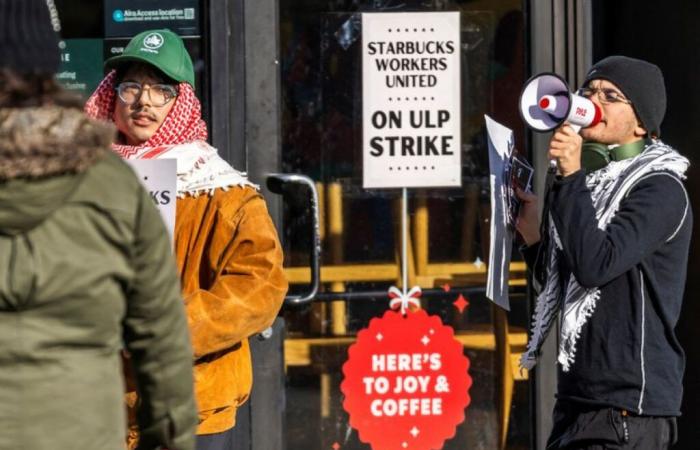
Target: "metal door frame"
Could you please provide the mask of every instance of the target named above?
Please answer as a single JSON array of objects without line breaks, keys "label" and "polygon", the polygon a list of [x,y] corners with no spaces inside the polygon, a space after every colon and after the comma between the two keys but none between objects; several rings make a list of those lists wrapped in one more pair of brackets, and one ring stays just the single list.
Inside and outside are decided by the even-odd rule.
[{"label": "metal door frame", "polygon": [[[531,0],[524,3],[529,29],[526,48],[526,59],[529,65],[529,75],[547,71],[556,73],[564,77],[571,86],[579,86],[592,62],[592,0]],[[556,358],[558,330],[554,330],[545,341],[538,364],[532,372],[531,385],[532,449],[544,449],[552,426],[552,411],[555,399],[557,371]],[[529,133],[530,152],[536,172],[535,180],[536,192],[543,192],[545,174],[548,166],[546,151],[551,134]],[[534,295],[530,289],[529,307],[534,311]]]},{"label": "metal door frame", "polygon": [[[280,90],[278,59],[279,50],[277,0],[208,0],[209,21],[207,54],[211,84],[209,96],[211,104],[211,140],[222,156],[237,169],[248,173],[250,179],[260,186],[272,218],[279,230],[281,224],[281,202],[278,196],[270,193],[265,186],[265,175],[280,171],[280,121],[279,112]],[[278,318],[272,328],[272,336],[266,339],[256,336],[250,338],[254,381],[250,399],[238,410],[233,450],[285,449],[284,404],[285,400],[283,343],[284,339],[284,321]]]},{"label": "metal door frame", "polygon": [[264,181],[267,174],[279,172],[281,166],[280,143],[280,112],[279,29],[278,4],[277,0],[208,0],[209,9],[208,56],[211,79],[211,102],[212,116],[210,125],[212,142],[226,160],[237,169],[248,173],[251,180],[260,185],[275,223],[279,226],[280,208],[278,197],[266,190]]}]

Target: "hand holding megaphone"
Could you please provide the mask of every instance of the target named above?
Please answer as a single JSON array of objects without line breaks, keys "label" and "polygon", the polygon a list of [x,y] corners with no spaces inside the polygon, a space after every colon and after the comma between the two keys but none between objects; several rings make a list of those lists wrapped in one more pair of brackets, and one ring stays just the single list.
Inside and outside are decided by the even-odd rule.
[{"label": "hand holding megaphone", "polygon": [[583,127],[593,126],[601,120],[601,112],[599,107],[588,99],[570,92],[568,85],[561,77],[552,73],[542,73],[531,78],[525,85],[520,97],[519,107],[521,115],[526,124],[534,130],[540,132],[551,131],[566,122],[577,132]]},{"label": "hand holding megaphone", "polygon": [[[567,122],[577,134],[581,128],[596,125],[601,119],[601,112],[599,107],[587,98],[575,94],[571,92],[567,83],[558,75],[551,73],[543,73],[533,77],[526,82],[520,97],[519,106],[521,116],[528,126],[539,132],[549,132]],[[550,161],[551,170],[556,169],[556,161]]]}]

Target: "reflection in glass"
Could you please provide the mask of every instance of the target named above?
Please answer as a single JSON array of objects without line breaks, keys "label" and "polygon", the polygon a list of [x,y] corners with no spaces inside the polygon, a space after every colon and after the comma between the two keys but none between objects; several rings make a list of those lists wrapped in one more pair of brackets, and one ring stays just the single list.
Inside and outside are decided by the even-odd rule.
[{"label": "reflection in glass", "polygon": [[[316,181],[321,196],[323,291],[340,293],[337,298],[284,312],[289,328],[285,344],[287,369],[287,446],[291,449],[330,449],[337,442],[342,449],[368,449],[350,428],[340,395],[341,369],[354,334],[387,309],[386,289],[399,282],[399,190],[366,190],[362,188],[362,85],[360,12],[461,10],[462,42],[462,189],[409,189],[410,249],[409,284],[430,288],[446,287],[445,296],[423,300],[423,307],[464,336],[471,334],[492,339],[484,348],[465,344],[465,353],[471,359],[472,402],[455,437],[446,443],[444,449],[497,449],[504,417],[498,406],[507,381],[514,387],[507,431],[509,448],[529,448],[528,383],[513,382],[513,372],[506,375],[504,358],[523,344],[527,312],[523,271],[514,275],[513,311],[506,316],[496,311],[482,293],[468,295],[469,306],[461,313],[453,303],[457,296],[448,289],[485,287],[484,262],[488,247],[489,200],[487,150],[482,116],[487,113],[516,132],[516,142],[523,143],[522,127],[516,106],[524,75],[522,2],[500,0],[474,6],[472,2],[432,1],[348,1],[285,0],[280,2],[280,38],[282,97],[282,172],[306,174]],[[286,201],[284,219],[285,265],[292,281],[292,292],[304,292],[304,266],[308,266],[307,217],[304,207]],[[496,335],[512,339],[503,352],[497,351]]]}]

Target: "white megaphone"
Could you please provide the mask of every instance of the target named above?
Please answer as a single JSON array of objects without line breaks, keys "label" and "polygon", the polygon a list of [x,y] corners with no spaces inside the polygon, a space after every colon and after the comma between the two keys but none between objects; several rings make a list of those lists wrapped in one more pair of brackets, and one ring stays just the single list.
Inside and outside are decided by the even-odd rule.
[{"label": "white megaphone", "polygon": [[529,127],[538,132],[544,132],[551,131],[567,121],[577,133],[581,128],[593,126],[601,120],[601,112],[599,107],[588,99],[570,92],[568,85],[561,77],[553,73],[542,73],[536,75],[526,82],[520,97],[519,104],[520,114]]}]

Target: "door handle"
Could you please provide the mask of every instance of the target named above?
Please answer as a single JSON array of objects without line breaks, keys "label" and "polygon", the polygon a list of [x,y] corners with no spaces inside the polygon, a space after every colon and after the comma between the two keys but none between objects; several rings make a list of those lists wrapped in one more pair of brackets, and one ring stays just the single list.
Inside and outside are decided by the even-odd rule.
[{"label": "door handle", "polygon": [[309,194],[310,210],[311,216],[310,239],[309,260],[311,275],[311,280],[308,292],[302,295],[287,295],[284,300],[286,305],[299,305],[311,302],[315,297],[319,290],[320,278],[320,258],[321,254],[320,229],[320,225],[318,201],[318,193],[314,182],[307,176],[299,174],[295,174],[274,173],[268,175],[266,179],[267,188],[272,192],[280,195],[289,189],[293,189],[296,187],[307,187]]}]

